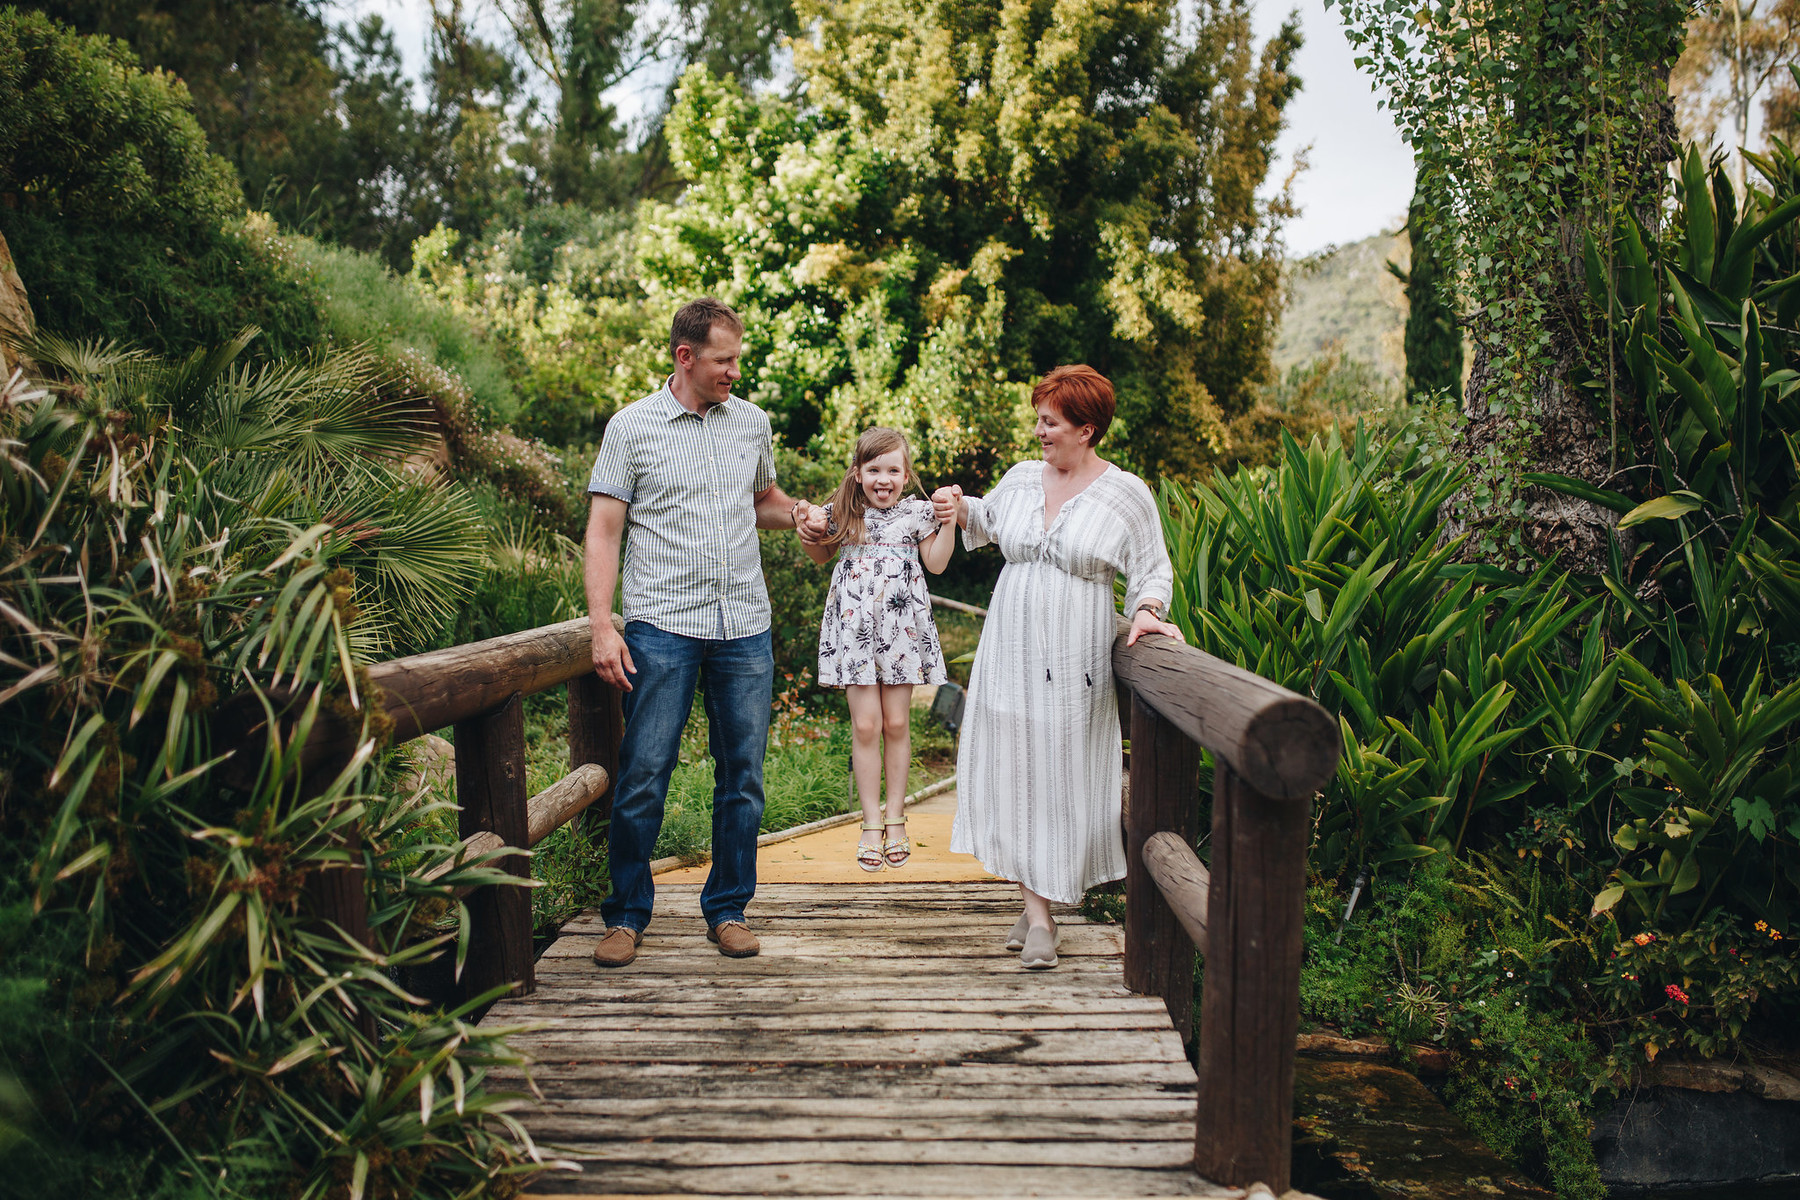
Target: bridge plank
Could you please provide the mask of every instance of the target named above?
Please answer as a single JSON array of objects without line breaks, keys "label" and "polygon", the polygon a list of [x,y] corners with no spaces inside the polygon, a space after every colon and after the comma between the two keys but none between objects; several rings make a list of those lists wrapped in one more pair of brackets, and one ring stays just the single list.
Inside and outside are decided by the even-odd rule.
[{"label": "bridge plank", "polygon": [[483,1025],[527,1026],[510,1040],[534,1060],[529,1072],[495,1071],[491,1083],[538,1096],[518,1114],[548,1155],[574,1161],[581,1170],[540,1175],[532,1190],[568,1194],[1026,1196],[1232,1195],[1191,1170],[1196,1078],[1161,1001],[1124,989],[1118,928],[1067,917],[1058,969],[1026,973],[1000,944],[1019,906],[1012,886],[884,883],[765,885],[751,910],[764,952],[752,959],[726,960],[704,938],[696,885],[658,888],[656,915],[636,963],[615,971],[596,967],[589,955],[602,926],[594,913],[577,918],[537,964],[537,994],[496,1003]]},{"label": "bridge plank", "polygon": [[[557,1173],[544,1176],[533,1187],[533,1191],[572,1193],[592,1199],[629,1195],[638,1200],[651,1196],[790,1196],[1023,1197],[1027,1196],[1108,1197],[1196,1196],[1241,1200],[1242,1190],[1221,1188],[1186,1171],[958,1164],[887,1165],[873,1170],[867,1163],[812,1163],[802,1164],[743,1165],[726,1172],[713,1167],[667,1168],[637,1164],[609,1164],[603,1173]],[[599,1191],[594,1184],[603,1177],[607,1191]]]}]

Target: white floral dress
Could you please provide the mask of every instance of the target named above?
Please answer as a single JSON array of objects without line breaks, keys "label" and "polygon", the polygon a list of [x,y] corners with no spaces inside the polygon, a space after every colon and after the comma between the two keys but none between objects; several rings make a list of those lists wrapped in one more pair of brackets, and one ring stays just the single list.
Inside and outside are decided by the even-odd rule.
[{"label": "white floral dress", "polygon": [[917,544],[938,529],[929,501],[906,497],[885,510],[871,507],[864,512],[865,541],[841,546],[824,610],[819,643],[818,683],[833,687],[882,684],[937,684],[947,679]]}]

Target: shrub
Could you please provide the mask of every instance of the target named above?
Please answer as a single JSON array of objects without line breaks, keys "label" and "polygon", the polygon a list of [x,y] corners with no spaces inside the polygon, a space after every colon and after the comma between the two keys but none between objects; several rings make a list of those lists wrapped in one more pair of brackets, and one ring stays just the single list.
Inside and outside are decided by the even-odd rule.
[{"label": "shrub", "polygon": [[492,426],[478,411],[469,389],[457,375],[433,363],[416,351],[404,348],[390,356],[391,386],[400,395],[422,399],[432,412],[447,455],[445,464],[460,478],[489,485],[502,496],[522,504],[546,530],[579,537],[586,521],[586,470],[544,444]]},{"label": "shrub", "polygon": [[0,9],[0,222],[43,329],[142,344],[161,353],[185,353],[195,345],[221,343],[248,323],[266,330],[263,350],[278,357],[315,342],[321,331],[304,279],[267,254],[264,242],[243,226],[244,202],[229,164],[208,151],[183,83],[162,71],[141,71],[124,45],[103,37],[81,37],[42,14]]},{"label": "shrub", "polygon": [[459,378],[474,412],[487,424],[503,425],[516,415],[520,404],[505,365],[477,325],[394,274],[379,257],[301,237],[282,238],[312,276],[325,328],[333,339],[342,345],[368,345],[394,356],[409,354]]},{"label": "shrub", "polygon": [[[782,530],[759,531],[762,567],[771,605],[771,631],[777,674],[808,675],[816,670],[819,632],[834,563],[819,566],[806,557],[795,532]],[[836,469],[785,447],[777,447],[777,482],[788,495],[823,504],[842,477]]]},{"label": "shrub", "polygon": [[[429,931],[456,903],[452,887],[505,877],[477,863],[428,882],[424,870],[453,860],[453,846],[408,844],[413,806],[372,793],[366,748],[321,790],[299,787],[299,755],[272,742],[243,763],[219,757],[233,722],[293,700],[295,748],[321,718],[345,721],[369,749],[381,736],[360,664],[389,638],[386,621],[451,600],[467,547],[444,544],[449,495],[421,518],[386,472],[412,439],[407,410],[372,399],[367,378],[330,361],[233,370],[238,345],[172,366],[66,346],[58,364],[78,381],[55,394],[0,397],[0,597],[3,603],[0,741],[8,790],[0,848],[1,1056],[32,1089],[24,1138],[0,1147],[0,1191],[37,1197],[121,1192],[228,1197],[323,1194],[360,1180],[365,1195],[507,1195],[528,1153],[481,1084],[491,1065],[514,1062],[500,1035],[467,1024],[467,1011],[427,1012],[394,987],[389,972],[449,952]],[[317,921],[305,883],[348,859],[362,868],[371,921],[367,946],[353,945]],[[344,489],[330,496],[321,484],[335,470]]]}]

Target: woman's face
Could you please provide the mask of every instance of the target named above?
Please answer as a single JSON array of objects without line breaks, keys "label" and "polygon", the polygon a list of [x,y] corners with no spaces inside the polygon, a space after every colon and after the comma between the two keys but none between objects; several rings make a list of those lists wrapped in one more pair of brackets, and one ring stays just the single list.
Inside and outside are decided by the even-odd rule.
[{"label": "woman's face", "polygon": [[903,452],[895,449],[864,462],[859,471],[859,481],[866,500],[873,508],[884,509],[892,507],[903,494],[906,484],[906,469]]},{"label": "woman's face", "polygon": [[1087,441],[1095,431],[1092,425],[1077,426],[1070,423],[1054,405],[1046,403],[1037,407],[1037,420],[1034,433],[1040,443],[1045,462],[1062,469],[1072,468],[1083,460],[1090,452]]}]

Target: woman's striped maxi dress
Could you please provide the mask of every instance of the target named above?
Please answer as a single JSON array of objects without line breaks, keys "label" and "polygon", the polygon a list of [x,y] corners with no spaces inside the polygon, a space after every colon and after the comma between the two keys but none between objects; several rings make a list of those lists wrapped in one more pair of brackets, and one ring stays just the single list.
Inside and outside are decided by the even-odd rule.
[{"label": "woman's striped maxi dress", "polygon": [[1015,465],[988,496],[969,500],[964,542],[969,549],[995,543],[1007,560],[989,606],[973,668],[958,758],[958,804],[951,851],[975,855],[989,871],[1057,902],[1075,904],[1089,887],[1124,876],[1126,869],[1121,832],[1121,736],[1110,662],[1115,630],[1114,578],[1121,573],[1127,578],[1126,612],[1151,597],[1167,604],[1172,594],[1172,572],[1154,499],[1143,481],[1113,465],[1068,503],[1045,530],[1041,460]]}]

